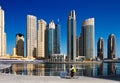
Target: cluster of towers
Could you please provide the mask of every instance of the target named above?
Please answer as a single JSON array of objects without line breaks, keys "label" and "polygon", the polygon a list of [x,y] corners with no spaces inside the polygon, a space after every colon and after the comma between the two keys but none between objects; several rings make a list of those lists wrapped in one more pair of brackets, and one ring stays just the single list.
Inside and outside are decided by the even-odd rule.
[{"label": "cluster of towers", "polygon": [[[107,55],[108,60],[109,59],[112,59],[116,58],[116,46],[115,35],[114,34],[110,34],[108,38],[107,52],[108,57]],[[97,45],[97,57],[101,60],[105,59],[104,58],[104,44],[102,36],[101,38],[99,38]]]},{"label": "cluster of towers", "polygon": [[38,30],[37,27],[37,17],[32,15],[27,15],[27,35],[26,42],[27,40],[26,44],[27,42],[26,47],[27,57],[32,57],[32,56],[39,59],[40,58],[51,58],[49,57],[53,54],[60,54],[60,29],[61,27],[59,23],[59,19],[57,24],[55,24],[53,20],[47,25],[47,23],[42,19],[38,20]]},{"label": "cluster of towers", "polygon": [[76,61],[76,58],[79,56],[84,56],[86,58],[90,59],[94,57],[94,18],[90,18],[85,20],[86,21],[83,21],[82,25],[82,29],[81,33],[79,37],[76,37],[76,19],[75,10],[72,10],[69,15],[67,25],[67,50],[68,60],[71,61]]},{"label": "cluster of towers", "polygon": [[[60,42],[61,26],[58,18],[58,22],[55,24],[53,20],[47,25],[46,21],[45,21],[42,19],[41,19],[37,21],[37,17],[32,15],[27,15],[27,19],[26,38],[26,56],[28,57],[43,58],[50,58],[52,54],[60,54]],[[90,18],[83,21],[81,29],[81,32],[79,37],[76,36],[76,19],[75,10],[71,10],[69,16],[68,15],[67,26],[67,57],[69,61],[76,61],[76,58],[80,56],[84,56],[84,57],[89,59],[94,58],[94,37],[94,18]],[[4,10],[0,8],[0,56],[5,56],[6,54],[6,34],[4,31]],[[24,57],[24,35],[20,33],[18,34],[16,34],[16,41],[15,54]],[[114,34],[110,34],[108,40],[108,59],[112,59],[115,58],[116,52],[115,42],[115,38]],[[99,38],[97,45],[97,57],[102,60],[103,58],[104,60],[104,51],[103,38]]]}]

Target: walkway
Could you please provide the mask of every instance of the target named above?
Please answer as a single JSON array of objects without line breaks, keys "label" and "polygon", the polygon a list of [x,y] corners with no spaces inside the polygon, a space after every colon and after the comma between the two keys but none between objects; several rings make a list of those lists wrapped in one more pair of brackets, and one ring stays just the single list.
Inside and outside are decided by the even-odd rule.
[{"label": "walkway", "polygon": [[57,76],[25,76],[17,75],[5,74],[1,74],[0,72],[0,83],[120,83],[119,79],[118,81],[104,79],[96,78],[86,77],[82,76],[77,79],[67,79],[61,78]]}]

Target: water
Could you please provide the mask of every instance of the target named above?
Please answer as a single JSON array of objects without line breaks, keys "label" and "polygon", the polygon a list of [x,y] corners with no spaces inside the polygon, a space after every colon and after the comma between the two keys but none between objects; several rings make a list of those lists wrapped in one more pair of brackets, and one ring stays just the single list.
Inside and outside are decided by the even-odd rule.
[{"label": "water", "polygon": [[[28,63],[30,64],[26,63],[14,63],[16,64],[11,64],[13,65],[9,68],[3,70],[2,73],[6,73],[18,75],[27,75],[42,76],[60,76],[60,73],[63,72],[68,72],[70,68],[71,64],[34,64]],[[75,68],[76,66],[77,71],[77,75],[80,76],[89,76],[93,77],[100,76],[119,76],[120,74],[120,63],[102,63],[100,64],[74,64]]]}]

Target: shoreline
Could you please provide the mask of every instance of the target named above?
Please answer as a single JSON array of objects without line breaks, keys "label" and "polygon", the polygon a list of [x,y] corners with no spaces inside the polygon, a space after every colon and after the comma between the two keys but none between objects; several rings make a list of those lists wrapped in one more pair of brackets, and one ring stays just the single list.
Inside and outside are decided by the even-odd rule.
[{"label": "shoreline", "polygon": [[57,83],[55,82],[60,83],[87,83],[87,82],[91,83],[95,82],[96,83],[119,83],[119,78],[116,80],[115,81],[113,77],[113,79],[101,78],[91,77],[79,76],[79,78],[75,79],[71,79],[61,78],[58,76],[30,76],[18,75],[8,74],[4,74],[0,73],[0,83]]},{"label": "shoreline", "polygon": [[2,64],[6,63],[4,64],[9,63],[31,63],[35,64],[33,63],[38,64],[36,63],[45,64],[94,64],[107,63],[120,63],[120,60],[108,60],[94,61],[86,61],[80,62],[82,61],[72,62],[53,62],[42,60],[4,60],[0,59],[0,63]]}]

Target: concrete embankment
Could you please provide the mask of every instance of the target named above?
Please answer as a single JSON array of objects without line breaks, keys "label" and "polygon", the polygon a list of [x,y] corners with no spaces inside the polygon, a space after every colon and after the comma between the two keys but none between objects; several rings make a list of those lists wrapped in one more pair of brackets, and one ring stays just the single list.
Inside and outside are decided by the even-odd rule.
[{"label": "concrete embankment", "polygon": [[120,81],[109,80],[105,79],[96,78],[88,77],[81,76],[77,79],[69,79],[61,78],[58,76],[23,76],[19,75],[5,74],[0,73],[0,83],[120,83]]}]

